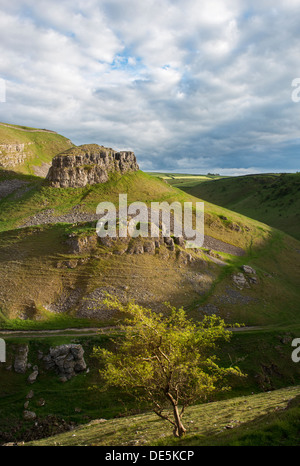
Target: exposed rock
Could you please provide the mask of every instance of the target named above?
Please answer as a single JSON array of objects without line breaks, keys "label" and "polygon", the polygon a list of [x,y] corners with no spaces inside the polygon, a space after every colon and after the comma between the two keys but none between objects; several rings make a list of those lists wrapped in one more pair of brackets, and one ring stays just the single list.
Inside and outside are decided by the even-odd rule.
[{"label": "exposed rock", "polygon": [[257,277],[251,276],[252,277],[248,277],[250,278],[248,279],[251,284],[257,284],[258,282],[258,281]]},{"label": "exposed rock", "polygon": [[4,168],[13,168],[16,166],[24,163],[28,155],[25,151],[28,145],[33,144],[33,143],[17,143],[13,144],[0,144],[0,166]]},{"label": "exposed rock", "polygon": [[36,413],[32,411],[24,410],[23,415],[24,420],[32,420],[36,419]]},{"label": "exposed rock", "polygon": [[174,251],[175,249],[174,241],[173,238],[169,237],[165,237],[164,240],[165,243],[171,251]]},{"label": "exposed rock", "polygon": [[230,227],[231,230],[239,232],[241,231],[241,227],[237,224],[235,223],[231,223],[229,227]]},{"label": "exposed rock", "polygon": [[193,261],[193,256],[185,251],[179,250],[177,253],[177,259],[182,263],[185,265]]},{"label": "exposed rock", "polygon": [[26,399],[32,399],[34,396],[34,391],[32,390],[30,390],[26,396]]},{"label": "exposed rock", "polygon": [[65,289],[56,301],[51,303],[45,304],[45,308],[50,311],[53,312],[59,313],[63,313],[67,311],[71,308],[75,306],[78,302],[81,296],[81,290],[78,288],[74,289]]},{"label": "exposed rock", "polygon": [[144,252],[144,246],[142,242],[136,241],[132,241],[128,248],[127,253],[130,254],[136,254],[134,255],[143,254]]},{"label": "exposed rock", "polygon": [[33,384],[36,380],[39,373],[37,370],[35,370],[28,376],[27,381],[28,383]]},{"label": "exposed rock", "polygon": [[251,267],[247,265],[243,265],[242,268],[243,271],[248,274],[256,274],[256,271]]},{"label": "exposed rock", "polygon": [[25,373],[27,368],[27,362],[28,352],[29,350],[28,345],[24,344],[22,345],[18,345],[17,348],[17,353],[15,357],[14,366],[14,368],[15,372],[20,373]]},{"label": "exposed rock", "polygon": [[97,237],[96,231],[95,234],[88,235],[84,236],[85,235],[78,236],[74,234],[70,234],[68,240],[66,241],[70,248],[70,253],[75,254],[81,254],[87,252],[89,252],[94,249],[97,245]]},{"label": "exposed rock", "polygon": [[86,368],[86,364],[83,355],[84,355],[84,351],[81,345],[77,344],[67,344],[58,346],[54,347],[51,347],[48,355],[47,355],[42,359],[44,360],[46,369],[53,369],[57,372],[61,379],[68,380],[78,373],[84,371]]},{"label": "exposed rock", "polygon": [[[12,193],[29,184],[25,181],[16,179],[8,179],[10,180],[5,180],[1,182],[0,183],[0,199],[7,196]],[[1,162],[0,165],[1,167]]]},{"label": "exposed rock", "polygon": [[235,275],[233,275],[233,281],[239,288],[243,288],[247,283],[247,281],[243,273],[238,273]]},{"label": "exposed rock", "polygon": [[149,241],[151,240],[144,242],[144,252],[150,254],[155,254],[155,250],[156,244],[154,241]]},{"label": "exposed rock", "polygon": [[41,407],[45,406],[46,403],[44,398],[40,398],[37,402],[37,406]]},{"label": "exposed rock", "polygon": [[71,187],[81,187],[98,183],[103,183],[108,181],[109,173],[118,172],[122,174],[129,172],[136,171],[140,168],[137,163],[136,158],[133,152],[125,151],[118,152],[108,148],[94,144],[89,144],[69,149],[53,158],[52,163],[47,176],[51,186],[60,188]]},{"label": "exposed rock", "polygon": [[174,242],[175,244],[181,246],[179,247],[185,248],[185,241],[183,237],[174,237]]},{"label": "exposed rock", "polygon": [[87,295],[82,300],[79,306],[77,311],[76,316],[82,318],[96,318],[102,320],[109,320],[117,316],[119,312],[118,310],[109,308],[105,302],[108,294],[117,297],[122,302],[127,302],[127,297],[126,290],[123,288],[109,286],[97,288]]}]

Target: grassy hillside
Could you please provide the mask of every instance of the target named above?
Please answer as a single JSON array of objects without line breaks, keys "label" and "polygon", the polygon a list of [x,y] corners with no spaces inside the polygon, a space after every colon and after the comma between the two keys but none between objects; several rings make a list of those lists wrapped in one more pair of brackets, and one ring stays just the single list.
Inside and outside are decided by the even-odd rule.
[{"label": "grassy hillside", "polygon": [[25,162],[21,165],[17,165],[13,170],[26,174],[35,174],[35,167],[39,167],[44,163],[49,164],[55,155],[69,148],[73,145],[67,138],[52,131],[33,128],[29,128],[24,126],[11,125],[7,125],[4,123],[0,123],[0,144],[25,144],[25,151],[28,156]]},{"label": "grassy hillside", "polygon": [[247,216],[256,219],[281,230],[300,240],[300,173],[294,174],[265,174],[223,178],[214,180],[208,180],[191,185],[183,181],[180,187],[189,194]]},{"label": "grassy hillside", "polygon": [[[205,234],[219,241],[220,249],[225,244],[244,249],[244,256],[239,256],[219,250],[214,251],[222,260],[220,266],[208,252],[208,248],[190,252],[194,260],[189,264],[182,264],[163,247],[154,255],[120,255],[100,245],[95,253],[71,254],[65,241],[68,234],[79,232],[84,236],[95,232],[95,222],[83,222],[80,228],[74,222],[32,226],[18,229],[30,219],[34,222],[34,216],[47,216],[50,209],[53,217],[76,211],[94,215],[99,202],[106,200],[118,203],[118,193],[128,193],[128,203],[137,200],[148,203],[152,201],[197,201],[193,197],[153,176],[140,172],[123,175],[113,175],[108,183],[80,188],[57,189],[49,187],[46,182],[34,177],[27,177],[30,190],[18,190],[0,200],[0,244],[1,248],[0,271],[2,286],[0,296],[0,307],[2,311],[3,325],[12,325],[4,319],[26,315],[27,322],[39,316],[46,320],[54,315],[47,311],[49,304],[59,301],[65,293],[73,298],[79,288],[81,296],[90,294],[97,288],[110,289],[154,307],[167,300],[177,306],[184,305],[196,320],[206,313],[216,312],[228,320],[234,319],[249,325],[261,325],[299,321],[299,243],[264,224],[206,202],[205,207]],[[257,283],[239,290],[233,283],[232,276],[240,271],[243,264],[251,265],[257,271]],[[0,174],[0,180],[12,179],[17,176],[4,170]],[[75,305],[68,310],[69,317],[78,317]],[[61,269],[61,262],[71,264]],[[18,179],[25,179],[26,175],[17,175]]]},{"label": "grassy hillside", "polygon": [[[300,395],[300,390],[298,386],[268,393],[236,398],[229,400],[210,403],[190,408],[186,420],[188,432],[185,438],[181,440],[172,439],[170,426],[153,414],[143,414],[117,419],[96,421],[69,432],[45,439],[27,443],[27,445],[44,446],[97,446],[106,445],[121,446],[158,445],[220,445],[236,444],[243,445],[299,445],[299,402],[295,398]],[[291,403],[290,399],[295,399],[294,404]],[[289,405],[293,405],[290,409],[286,410]]]},{"label": "grassy hillside", "polygon": [[[128,445],[132,442],[155,444],[158,440],[167,444],[172,444],[171,431],[168,425],[149,412],[146,406],[139,406],[133,397],[118,390],[102,390],[103,382],[98,372],[99,364],[92,356],[93,346],[99,346],[112,349],[112,340],[118,338],[117,331],[106,335],[104,330],[97,335],[84,336],[77,332],[68,331],[69,335],[59,334],[45,335],[39,330],[38,338],[33,334],[24,334],[18,337],[14,334],[0,334],[7,341],[7,367],[11,362],[17,346],[25,343],[29,345],[28,361],[33,365],[37,364],[39,368],[39,376],[33,386],[25,382],[32,369],[28,369],[27,374],[17,374],[0,364],[0,442],[15,441],[44,438],[56,431],[64,419],[66,423],[78,426],[80,430],[67,433],[59,439],[51,438],[43,440],[40,444],[73,444]],[[189,408],[184,418],[188,431],[187,441],[198,441],[192,437],[199,434],[202,442],[218,442],[219,435],[226,432],[224,426],[241,427],[260,420],[260,416],[277,411],[286,406],[290,399],[299,394],[300,374],[299,364],[295,364],[291,359],[291,339],[298,335],[299,326],[293,328],[235,332],[231,341],[219,350],[218,356],[225,367],[233,363],[238,364],[247,375],[243,382],[232,380],[233,390],[215,398],[211,398],[211,402]],[[46,355],[50,347],[73,342],[82,344],[85,352],[84,356],[89,371],[78,375],[65,383],[60,382],[58,375],[51,371],[46,371],[37,355],[39,351]],[[36,422],[23,420],[24,403],[29,390],[34,390],[34,396],[29,402],[28,409],[37,413]],[[54,422],[47,422],[49,415],[55,416]],[[38,402],[41,398],[45,400],[44,406],[39,406]]]},{"label": "grassy hillside", "polygon": [[[137,407],[134,400],[122,393],[88,390],[96,384],[101,386],[96,363],[90,356],[93,345],[110,345],[109,335],[84,336],[85,328],[104,328],[116,325],[121,317],[95,305],[107,291],[123,299],[131,299],[157,310],[162,310],[165,300],[177,307],[184,306],[189,316],[197,321],[207,314],[219,314],[229,325],[234,322],[243,323],[251,328],[234,333],[232,342],[221,348],[220,357],[225,366],[237,363],[248,376],[242,383],[234,384],[230,397],[278,389],[300,384],[300,369],[291,359],[291,339],[300,336],[300,241],[267,224],[238,212],[201,197],[197,189],[203,186],[217,186],[223,182],[228,188],[228,202],[234,202],[237,191],[230,199],[230,179],[211,177],[173,177],[170,185],[162,174],[147,174],[140,171],[124,175],[114,174],[107,183],[79,188],[54,189],[43,179],[30,174],[0,169],[0,335],[12,345],[27,341],[32,355],[30,362],[37,365],[36,352],[52,345],[71,342],[81,342],[85,349],[90,372],[79,375],[62,385],[53,374],[41,372],[34,386],[36,397],[30,405],[42,420],[51,414],[78,424],[85,424],[95,419],[108,419],[57,439],[49,441],[71,444],[113,444],[120,445],[153,443],[162,435],[171,443],[167,424],[161,432],[161,421]],[[143,201],[149,206],[152,201],[178,202],[205,200],[205,228],[206,242],[201,249],[185,251],[177,244],[173,252],[164,244],[152,254],[128,254],[122,252],[122,244],[105,245],[98,240],[93,250],[71,251],[68,241],[70,235],[85,239],[95,235],[97,205],[104,200],[118,204],[118,195],[128,194],[128,202]],[[266,424],[255,425],[261,415],[265,416],[277,407],[285,407],[288,399],[299,392],[295,386],[291,392],[275,392],[267,398],[258,398],[254,395],[240,404],[239,400],[221,401],[193,407],[188,421],[191,428],[189,441],[206,443],[202,434],[217,442],[228,424],[253,427],[265,430]],[[24,398],[29,389],[25,376],[0,367],[0,432],[9,432],[19,440],[31,437],[33,424],[22,421]],[[270,200],[281,189],[276,180],[292,184],[284,198],[288,204],[292,191],[296,200],[298,178],[270,177]],[[78,327],[83,334],[52,336],[41,334],[44,329],[68,329]],[[245,282],[240,286],[234,280],[245,264],[254,268],[255,274],[244,274]],[[23,130],[24,137],[58,137],[52,133]],[[39,331],[39,339],[33,334],[20,335],[3,333],[5,329]],[[256,192],[261,184],[259,177],[242,177],[253,182]],[[38,396],[46,399],[46,406],[36,406]],[[291,426],[285,428],[294,432],[294,415],[291,410]],[[215,426],[208,426],[203,420],[215,418]],[[136,418],[124,419],[119,417],[139,412]],[[234,412],[236,406],[249,406],[250,409]],[[253,189],[250,181],[248,195],[244,195],[245,203]],[[189,261],[182,261],[182,254],[189,252]],[[42,162],[41,153],[36,153],[37,161]],[[281,420],[272,418],[275,428]],[[247,191],[240,185],[240,193]]]},{"label": "grassy hillside", "polygon": [[172,186],[180,188],[185,187],[183,188],[196,186],[200,183],[205,181],[209,181],[218,179],[223,178],[219,175],[215,174],[200,175],[196,174],[189,174],[171,173],[151,172],[147,172],[150,174],[157,177],[162,179]]}]

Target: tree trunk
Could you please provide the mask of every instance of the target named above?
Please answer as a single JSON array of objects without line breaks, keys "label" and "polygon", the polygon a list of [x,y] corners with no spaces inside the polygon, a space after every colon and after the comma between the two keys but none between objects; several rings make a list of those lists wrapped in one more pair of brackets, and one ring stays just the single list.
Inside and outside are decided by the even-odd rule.
[{"label": "tree trunk", "polygon": [[177,437],[181,437],[185,435],[186,431],[185,427],[184,427],[180,418],[180,417],[177,405],[173,405],[173,409],[174,417],[176,425],[173,431],[174,436]]}]

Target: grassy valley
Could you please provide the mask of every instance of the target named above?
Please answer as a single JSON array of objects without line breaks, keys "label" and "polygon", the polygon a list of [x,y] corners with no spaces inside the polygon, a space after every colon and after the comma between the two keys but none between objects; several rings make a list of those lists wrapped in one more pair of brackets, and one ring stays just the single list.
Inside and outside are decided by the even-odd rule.
[{"label": "grassy valley", "polygon": [[299,229],[300,219],[300,173],[288,174],[270,174],[250,175],[234,177],[229,177],[211,180],[207,179],[196,182],[192,184],[187,182],[184,178],[180,178],[181,182],[180,186],[185,192],[209,202],[222,206],[233,211],[238,212],[248,217],[256,219],[281,230],[294,237],[300,240],[300,233]]},{"label": "grassy valley", "polygon": [[[123,315],[110,312],[102,303],[106,291],[125,301],[132,299],[141,304],[164,313],[166,301],[177,307],[183,306],[190,318],[196,321],[214,313],[223,318],[229,327],[237,321],[246,327],[233,332],[232,340],[219,348],[218,356],[224,365],[238,364],[247,375],[242,381],[232,380],[232,391],[201,405],[195,405],[187,412],[188,434],[183,443],[187,445],[259,443],[259,431],[269,443],[273,435],[275,444],[295,443],[296,421],[299,409],[297,399],[290,405],[289,400],[299,395],[300,369],[291,359],[291,343],[300,333],[300,254],[298,206],[299,200],[299,175],[257,175],[233,178],[223,178],[216,175],[170,175],[138,171],[122,175],[114,172],[106,183],[90,185],[80,188],[53,188],[44,177],[34,175],[33,166],[47,163],[70,142],[55,133],[0,125],[3,142],[35,142],[29,146],[35,149],[30,164],[0,171],[0,337],[7,341],[8,363],[0,366],[0,442],[48,438],[36,444],[51,445],[111,445],[172,444],[168,425],[147,412],[148,406],[137,406],[135,400],[122,392],[100,390],[103,384],[98,372],[99,366],[92,356],[93,346],[113,347],[112,337],[119,338],[118,327]],[[146,239],[139,240],[103,242],[96,235],[96,207],[102,200],[118,204],[119,194],[128,195],[128,204],[138,200],[149,205],[154,201],[205,202],[205,241],[202,248],[187,251],[179,243],[170,248],[165,242],[151,250]],[[69,343],[80,343],[84,349],[88,370],[62,384],[55,373],[44,369],[38,357],[39,352],[46,353],[50,347]],[[29,372],[17,375],[12,368],[15,355],[22,344],[28,345],[30,367],[39,366],[39,376],[32,387],[27,380]],[[37,413],[39,430],[31,422],[23,419],[24,402],[31,387],[35,393],[28,406]],[[48,436],[57,432],[62,419],[77,429],[54,438]],[[251,273],[245,272],[245,264],[253,269]],[[41,397],[47,402],[41,406],[37,403]],[[48,423],[49,415],[54,415],[57,419]]]}]

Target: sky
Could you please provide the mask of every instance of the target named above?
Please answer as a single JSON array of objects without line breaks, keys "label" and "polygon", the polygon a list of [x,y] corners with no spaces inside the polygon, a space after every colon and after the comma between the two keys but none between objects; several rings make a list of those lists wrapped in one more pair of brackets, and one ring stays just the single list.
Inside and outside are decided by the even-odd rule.
[{"label": "sky", "polygon": [[142,170],[188,173],[218,173],[226,175],[240,175],[254,173],[299,171],[300,135],[300,83],[300,11],[300,0],[37,0],[0,0],[0,87],[5,87],[5,99],[0,99],[0,122],[51,129],[69,138],[76,145],[94,143],[120,150],[133,150]]}]

